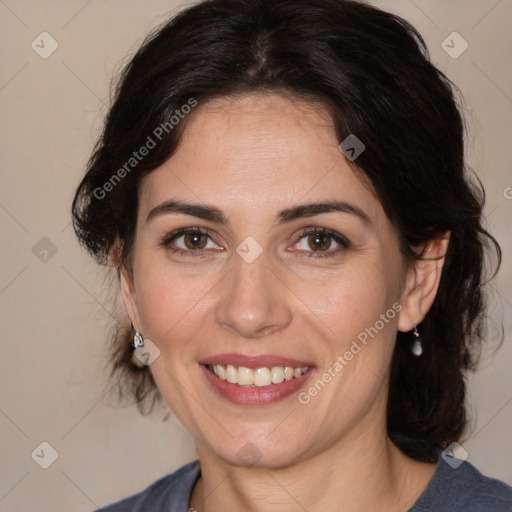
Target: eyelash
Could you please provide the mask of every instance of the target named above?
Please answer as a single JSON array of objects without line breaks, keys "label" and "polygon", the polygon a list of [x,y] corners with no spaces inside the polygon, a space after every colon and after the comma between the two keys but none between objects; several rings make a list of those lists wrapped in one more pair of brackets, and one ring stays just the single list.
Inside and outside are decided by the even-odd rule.
[{"label": "eyelash", "polygon": [[[325,228],[309,227],[304,229],[297,235],[297,241],[292,245],[295,245],[307,237],[319,234],[328,236],[341,246],[333,250],[323,251],[304,251],[310,255],[304,257],[320,258],[336,256],[341,252],[350,248],[350,242],[343,236],[336,232]],[[179,254],[186,257],[200,257],[210,250],[205,249],[193,250],[186,250],[170,246],[171,243],[182,236],[189,234],[195,234],[206,235],[216,243],[213,239],[209,230],[197,227],[191,227],[187,228],[181,228],[163,236],[159,245],[175,254]]]},{"label": "eyelash", "polygon": [[347,238],[336,232],[326,228],[313,227],[309,227],[303,229],[298,235],[298,240],[294,244],[294,245],[298,243],[303,239],[315,235],[326,235],[341,246],[333,250],[323,251],[305,251],[308,255],[304,257],[318,258],[333,257],[350,248],[350,243]]}]

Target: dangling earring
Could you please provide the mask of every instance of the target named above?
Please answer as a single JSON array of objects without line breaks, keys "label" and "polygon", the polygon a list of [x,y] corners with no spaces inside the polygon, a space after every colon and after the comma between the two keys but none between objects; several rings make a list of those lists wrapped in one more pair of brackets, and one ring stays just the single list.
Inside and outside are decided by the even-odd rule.
[{"label": "dangling earring", "polygon": [[422,355],[423,351],[423,349],[421,339],[418,331],[417,326],[415,326],[413,334],[415,338],[415,340],[412,346],[411,350],[412,354],[418,357]]},{"label": "dangling earring", "polygon": [[144,348],[144,339],[142,335],[136,330],[133,339],[133,343],[129,346],[132,353],[132,358],[131,360],[133,364],[139,368],[143,368],[145,366],[144,361],[144,352],[148,352]]},{"label": "dangling earring", "polygon": [[133,342],[133,348],[136,349],[144,346],[144,340],[141,334],[137,331],[136,330],[134,335]]}]

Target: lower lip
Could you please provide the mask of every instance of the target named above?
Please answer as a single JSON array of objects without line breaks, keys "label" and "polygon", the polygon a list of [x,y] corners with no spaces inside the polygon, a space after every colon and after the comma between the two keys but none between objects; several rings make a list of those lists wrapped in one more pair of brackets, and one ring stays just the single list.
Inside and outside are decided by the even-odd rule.
[{"label": "lower lip", "polygon": [[206,378],[216,392],[229,401],[237,405],[256,406],[268,405],[284,399],[296,392],[302,387],[309,378],[312,373],[312,369],[310,369],[304,374],[297,378],[286,380],[279,384],[272,384],[268,386],[256,387],[258,386],[242,386],[225,381],[219,378],[204,365],[200,366]]}]

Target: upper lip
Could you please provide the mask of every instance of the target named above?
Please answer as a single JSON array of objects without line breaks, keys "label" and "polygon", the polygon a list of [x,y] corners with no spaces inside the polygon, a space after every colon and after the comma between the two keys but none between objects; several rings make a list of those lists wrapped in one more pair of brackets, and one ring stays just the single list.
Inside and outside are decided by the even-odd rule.
[{"label": "upper lip", "polygon": [[228,354],[217,354],[200,361],[200,364],[207,365],[214,365],[218,364],[225,365],[232,365],[238,367],[244,367],[254,369],[265,367],[276,367],[280,366],[285,367],[311,367],[315,365],[310,361],[298,360],[293,358],[267,354],[256,356],[250,356],[233,353]]}]

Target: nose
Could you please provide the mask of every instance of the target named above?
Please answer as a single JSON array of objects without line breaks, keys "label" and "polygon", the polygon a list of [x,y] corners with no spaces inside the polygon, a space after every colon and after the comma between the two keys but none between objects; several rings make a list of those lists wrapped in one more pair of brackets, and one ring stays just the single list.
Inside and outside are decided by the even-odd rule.
[{"label": "nose", "polygon": [[285,285],[270,268],[263,253],[255,262],[248,263],[236,255],[233,267],[226,277],[216,309],[216,320],[222,327],[235,333],[245,338],[258,338],[285,328],[292,322],[292,311],[288,291]]}]

